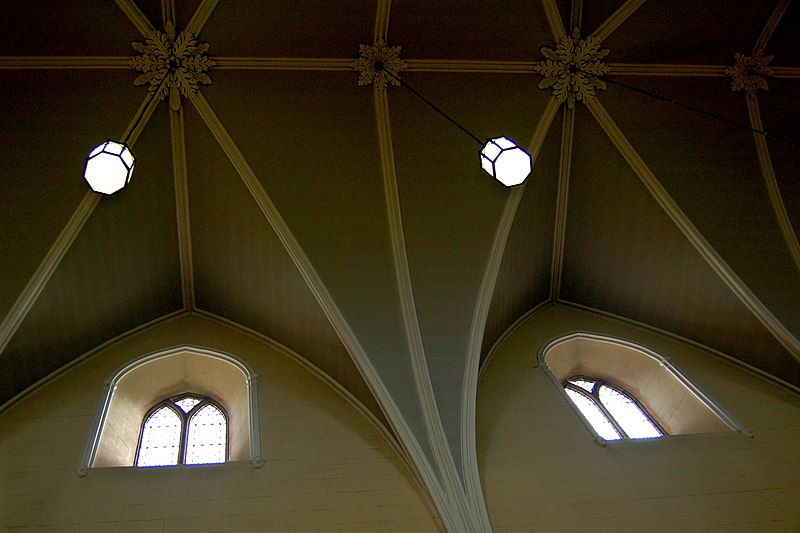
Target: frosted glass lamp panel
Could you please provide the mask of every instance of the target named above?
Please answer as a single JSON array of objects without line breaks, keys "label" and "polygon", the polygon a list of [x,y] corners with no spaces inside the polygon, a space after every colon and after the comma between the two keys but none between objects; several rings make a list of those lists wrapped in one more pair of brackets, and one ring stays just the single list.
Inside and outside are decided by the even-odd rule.
[{"label": "frosted glass lamp panel", "polygon": [[178,464],[178,457],[180,446],[182,423],[180,416],[169,407],[164,406],[150,415],[144,425],[137,462],[137,467],[166,466]]},{"label": "frosted glass lamp panel", "polygon": [[84,178],[94,192],[110,195],[125,187],[131,178],[134,165],[134,158],[127,146],[113,141],[108,141],[92,149],[86,161],[84,172]]},{"label": "frosted glass lamp panel", "polygon": [[599,390],[599,397],[602,403],[618,423],[631,439],[654,438],[661,437],[662,434],[655,426],[636,403],[626,396],[617,391],[612,388],[602,385]]},{"label": "frosted glass lamp panel", "polygon": [[590,393],[593,391],[595,385],[594,381],[582,379],[570,379],[568,382],[571,384],[583,389]]},{"label": "frosted glass lamp panel", "polygon": [[114,142],[107,142],[104,151],[115,155],[119,155],[122,151],[124,147],[122,144]]},{"label": "frosted glass lamp panel", "polygon": [[193,415],[189,423],[186,447],[186,457],[185,464],[200,464],[221,463],[225,462],[227,440],[227,424],[224,414],[215,406],[210,404],[203,407]]},{"label": "frosted glass lamp panel", "polygon": [[132,169],[134,162],[133,156],[132,156],[131,152],[127,149],[126,149],[121,152],[120,156],[125,166]]},{"label": "frosted glass lamp panel", "polygon": [[495,163],[495,177],[502,183],[507,186],[515,186],[523,183],[531,171],[531,159],[529,154],[520,148],[513,148],[515,149],[504,150]]},{"label": "frosted glass lamp panel", "polygon": [[594,429],[601,437],[607,441],[617,440],[621,439],[621,436],[598,406],[593,401],[577,391],[566,389],[565,390],[569,397],[578,408]]},{"label": "frosted glass lamp panel", "polygon": [[481,152],[481,156],[482,168],[491,175],[494,176],[494,162],[502,150],[500,146],[493,141],[495,140],[489,140],[484,146]]},{"label": "frosted glass lamp panel", "polygon": [[531,172],[532,166],[532,161],[528,152],[519,147],[514,141],[505,137],[497,137],[487,141],[481,151],[481,163],[484,170],[506,186],[513,186],[521,184]]},{"label": "frosted glass lamp panel", "polygon": [[186,414],[201,401],[201,399],[193,397],[187,397],[173,403],[177,404]]}]

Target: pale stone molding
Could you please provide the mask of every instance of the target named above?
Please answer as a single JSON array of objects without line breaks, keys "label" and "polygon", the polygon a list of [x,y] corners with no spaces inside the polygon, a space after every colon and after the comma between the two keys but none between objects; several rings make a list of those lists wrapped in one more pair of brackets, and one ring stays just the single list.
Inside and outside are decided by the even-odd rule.
[{"label": "pale stone molding", "polygon": [[298,270],[370,388],[389,422],[411,458],[445,527],[453,531],[459,530],[457,517],[453,517],[448,504],[448,495],[444,490],[433,467],[378,372],[324,283],[255,174],[215,113],[202,94],[198,93],[191,102],[223,150]]},{"label": "pale stone molding", "polygon": [[557,301],[560,296],[563,271],[563,260],[565,244],[568,203],[572,161],[575,119],[575,109],[566,109],[563,115],[558,187],[551,261],[550,301]]},{"label": "pale stone molding", "polygon": [[639,155],[602,105],[596,99],[589,102],[587,107],[629,165],[664,211],[692,245],[732,292],[766,328],[774,337],[795,359],[800,360],[800,342],[750,289],[703,236],[673,199]]},{"label": "pale stone molding", "polygon": [[396,86],[400,86],[399,73],[407,68],[407,63],[400,58],[401,46],[388,46],[382,38],[371,45],[359,45],[360,57],[352,64],[354,70],[359,71],[358,85],[363,86],[371,84],[378,89],[385,89],[388,82]]},{"label": "pale stone molding", "polygon": [[764,27],[754,47],[754,52],[766,48],[767,44],[789,6],[792,0],[780,0]]},{"label": "pale stone molding", "polygon": [[192,17],[186,27],[185,30],[197,36],[214,10],[218,3],[218,0],[202,0],[200,4],[195,11]]},{"label": "pale stone molding", "polygon": [[114,0],[118,6],[143,36],[147,36],[151,32],[155,31],[155,28],[135,3],[131,0]]},{"label": "pale stone molding", "polygon": [[[493,238],[492,245],[477,297],[471,325],[462,390],[461,433],[461,446],[464,481],[468,500],[477,509],[483,520],[488,520],[488,512],[486,508],[478,468],[475,421],[481,350],[489,311],[508,239],[526,184],[524,183],[510,191]],[[560,107],[557,101],[551,97],[541,115],[528,147],[528,151],[535,162]]]},{"label": "pale stone molding", "polygon": [[780,190],[768,147],[766,135],[762,134],[764,127],[761,119],[757,96],[751,92],[746,95],[750,127],[753,129],[753,135],[760,166],[772,208],[789,252],[793,259],[796,266],[800,271],[800,244],[788,215]]},{"label": "pale stone molding", "polygon": [[166,25],[168,22],[174,24],[176,20],[175,13],[175,0],[161,0],[162,22]]},{"label": "pale stone molding", "polygon": [[477,511],[465,501],[462,485],[447,439],[437,403],[429,370],[418,317],[405,240],[391,133],[390,117],[386,91],[375,86],[374,96],[378,137],[381,156],[381,165],[395,275],[405,333],[417,391],[431,449],[449,498],[449,504],[459,526],[477,532],[480,524],[488,531],[488,517],[469,516]]},{"label": "pale stone molding", "polygon": [[582,17],[583,9],[583,0],[572,0],[571,4],[570,13],[570,27],[576,28],[581,26]]},{"label": "pale stone molding", "polygon": [[608,74],[640,76],[694,77],[720,77],[724,76],[725,65],[696,65],[674,64],[656,64],[634,63],[608,63]]},{"label": "pale stone molding", "polygon": [[215,57],[214,70],[276,70],[299,71],[353,71],[353,60],[341,58],[304,58],[258,57]]},{"label": "pale stone molding", "polygon": [[194,310],[196,299],[195,294],[191,236],[188,184],[188,175],[186,159],[185,126],[183,108],[170,112],[170,125],[176,211],[179,255],[181,273],[183,308],[190,311]]},{"label": "pale stone molding", "polygon": [[542,0],[542,4],[549,27],[550,25],[551,32],[555,41],[559,41],[567,36],[560,14],[559,9],[555,1],[556,0]]},{"label": "pale stone molding", "polygon": [[129,68],[130,58],[121,56],[0,56],[0,69],[7,70],[29,70],[40,69],[44,70],[83,69],[112,70]]},{"label": "pale stone molding", "polygon": [[76,475],[83,478],[89,473],[95,462],[100,444],[102,434],[117,386],[122,379],[138,368],[150,362],[182,354],[187,354],[200,357],[208,357],[228,363],[242,372],[247,384],[247,388],[249,427],[250,433],[249,438],[250,442],[249,451],[250,461],[254,468],[260,468],[265,464],[261,453],[260,430],[260,421],[258,407],[257,375],[254,370],[249,364],[235,356],[224,352],[191,345],[181,345],[142,356],[126,364],[114,372],[110,378],[104,382],[100,406],[96,414],[93,429],[86,447],[81,465],[76,470]]},{"label": "pale stone molding", "polygon": [[430,501],[424,489],[424,485],[415,468],[412,460],[406,451],[400,444],[390,428],[380,421],[376,415],[340,383],[324,371],[290,348],[280,343],[266,335],[232,320],[202,309],[197,309],[191,314],[212,320],[269,346],[313,375],[340,396],[357,411],[369,421],[376,431],[380,433],[392,450],[396,453],[416,482],[432,508],[434,507]]},{"label": "pale stone molding", "polygon": [[[0,353],[2,353],[36,301],[62,260],[93,212],[100,200],[100,195],[89,191],[84,196],[71,217],[56,239],[36,270],[0,325]],[[155,110],[158,101],[148,94],[139,108],[134,118],[127,127],[122,138],[128,139],[127,143],[130,148],[134,146],[140,134]],[[135,119],[140,116],[140,120]]]},{"label": "pale stone molding", "polygon": [[388,37],[388,32],[389,20],[391,12],[391,0],[378,0],[377,3],[375,24],[373,41],[377,42],[381,40],[385,41]]},{"label": "pale stone molding", "polygon": [[206,72],[216,63],[205,55],[209,47],[209,43],[198,43],[192,32],[185,30],[176,36],[175,27],[170,23],[166,23],[164,32],[156,30],[148,34],[144,43],[134,41],[131,46],[142,54],[130,60],[130,67],[143,73],[134,80],[135,85],[149,85],[149,90],[159,101],[169,96],[169,105],[172,110],[178,110],[181,105],[181,95],[189,99],[194,98],[198,92],[201,84],[208,85],[213,82]]},{"label": "pale stone molding", "polygon": [[542,89],[552,88],[552,93],[559,103],[566,103],[570,109],[574,108],[576,100],[585,104],[596,96],[596,89],[606,89],[606,83],[599,78],[608,72],[608,66],[600,60],[610,53],[608,49],[601,49],[599,44],[594,37],[580,38],[580,30],[576,27],[570,36],[565,36],[559,41],[554,49],[546,47],[541,48],[542,54],[546,59],[533,65],[534,71],[543,76],[538,87]]},{"label": "pale stone molding", "polygon": [[590,35],[600,44],[610,35],[644,4],[646,0],[628,0],[623,4],[604,22]]}]

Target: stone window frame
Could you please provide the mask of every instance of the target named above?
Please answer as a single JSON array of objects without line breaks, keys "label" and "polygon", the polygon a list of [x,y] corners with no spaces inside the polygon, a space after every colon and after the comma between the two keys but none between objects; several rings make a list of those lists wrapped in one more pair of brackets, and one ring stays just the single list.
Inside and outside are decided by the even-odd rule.
[{"label": "stone window frame", "polygon": [[[243,459],[248,459],[254,468],[261,468],[265,465],[261,450],[257,382],[258,377],[251,365],[231,354],[207,348],[184,344],[161,350],[138,357],[119,368],[104,382],[100,401],[96,414],[94,425],[87,444],[82,461],[75,473],[80,477],[85,477],[94,468],[110,466],[135,468],[135,454],[138,450],[141,423],[143,419],[140,415],[136,422],[136,436],[131,438],[131,444],[134,448],[134,454],[129,462],[122,464],[100,465],[96,464],[104,431],[109,420],[109,411],[113,404],[118,387],[124,379],[149,363],[155,363],[174,356],[206,357],[218,363],[227,363],[233,372],[239,371],[247,389],[241,407],[247,414],[245,423],[248,437],[246,450]],[[146,399],[148,407],[164,395]],[[230,431],[232,414],[229,406],[225,410],[228,417]],[[241,460],[231,458],[231,441],[229,432],[228,449],[229,460]],[[142,408],[142,414],[149,409]]]},{"label": "stone window frame", "polygon": [[[596,443],[604,448],[608,443],[631,442],[642,442],[661,439],[621,439],[613,442],[603,439],[569,398],[562,383],[574,375],[588,375],[595,379],[608,381],[625,390],[642,404],[665,433],[664,438],[676,435],[733,431],[752,437],[752,432],[684,375],[669,358],[634,342],[606,335],[583,332],[577,332],[560,336],[544,344],[538,352],[538,362],[561,396],[587,428]],[[600,350],[586,350],[586,346],[598,348]],[[597,352],[607,352],[605,356],[599,356]]]}]

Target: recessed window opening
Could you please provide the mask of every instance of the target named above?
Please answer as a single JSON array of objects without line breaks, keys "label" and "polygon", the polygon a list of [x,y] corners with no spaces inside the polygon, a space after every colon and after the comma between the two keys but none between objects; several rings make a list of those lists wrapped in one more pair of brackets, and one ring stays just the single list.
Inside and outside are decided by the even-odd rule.
[{"label": "recessed window opening", "polygon": [[93,468],[219,463],[249,460],[254,467],[260,468],[265,464],[260,452],[257,376],[248,364],[232,355],[201,347],[182,345],[138,357],[115,371],[105,383],[93,429],[77,474],[84,477]]},{"label": "recessed window opening", "polygon": [[227,417],[222,407],[211,398],[190,394],[184,394],[164,400],[149,410],[144,419],[137,451],[136,467],[172,466],[179,464],[195,465],[202,464],[224,463],[227,458],[227,436],[228,430]]},{"label": "recessed window opening", "polygon": [[604,381],[580,376],[576,376],[563,383],[567,395],[599,435],[607,441],[619,440],[624,438],[635,439],[658,438],[664,436],[664,431],[658,427],[656,423],[635,398],[627,392]]},{"label": "recessed window opening", "polygon": [[554,340],[541,347],[538,357],[541,367],[570,404],[579,413],[598,444],[627,439],[647,439],[673,435],[721,432],[735,430],[747,435],[753,435],[676,368],[670,359],[644,347],[625,340],[592,333],[577,332]]}]

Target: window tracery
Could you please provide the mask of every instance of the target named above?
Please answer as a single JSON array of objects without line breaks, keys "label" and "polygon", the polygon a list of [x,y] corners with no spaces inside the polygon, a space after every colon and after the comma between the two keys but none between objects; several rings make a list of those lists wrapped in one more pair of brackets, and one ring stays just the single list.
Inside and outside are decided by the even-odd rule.
[{"label": "window tracery", "polygon": [[658,438],[665,434],[655,421],[631,394],[605,381],[581,376],[575,376],[564,382],[563,386],[569,398],[600,436],[607,441],[619,440],[624,438],[635,439]]},{"label": "window tracery", "polygon": [[191,394],[186,394],[162,400],[146,414],[143,421],[135,465],[139,467],[171,466],[179,464],[203,464],[224,463],[227,458],[227,440],[228,428],[227,417],[222,407],[210,398]]}]

